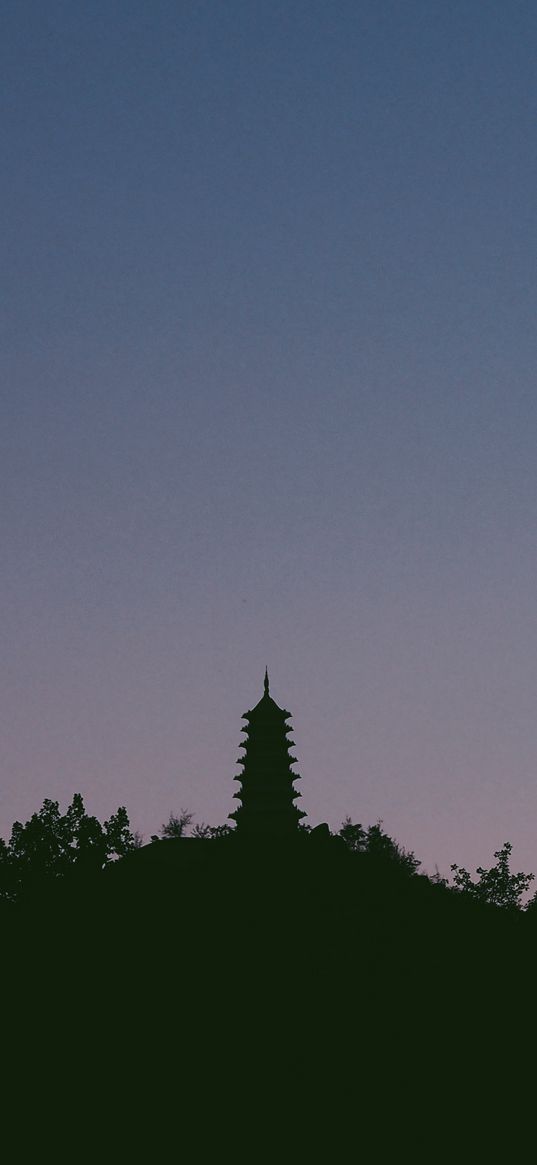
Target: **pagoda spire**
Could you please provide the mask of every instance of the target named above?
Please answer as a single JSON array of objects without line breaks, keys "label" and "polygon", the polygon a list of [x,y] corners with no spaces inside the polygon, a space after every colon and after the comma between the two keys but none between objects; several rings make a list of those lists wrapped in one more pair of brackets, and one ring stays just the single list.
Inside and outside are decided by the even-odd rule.
[{"label": "pagoda spire", "polygon": [[242,716],[248,726],[242,730],[247,736],[241,747],[245,754],[238,761],[243,771],[235,779],[239,784],[239,790],[234,796],[239,802],[238,808],[228,816],[236,822],[236,832],[242,836],[269,837],[296,834],[300,821],[306,814],[293,803],[302,795],[294,789],[293,784],[300,777],[291,769],[297,758],[289,754],[294,741],[288,739],[292,729],[286,724],[291,714],[278,706],[269,693],[268,669],[264,678],[264,693],[257,705]]}]

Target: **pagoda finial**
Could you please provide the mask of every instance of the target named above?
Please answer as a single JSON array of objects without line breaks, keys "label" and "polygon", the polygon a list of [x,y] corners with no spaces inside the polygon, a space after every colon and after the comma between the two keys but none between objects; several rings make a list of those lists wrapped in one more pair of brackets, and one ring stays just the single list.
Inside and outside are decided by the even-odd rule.
[{"label": "pagoda finial", "polygon": [[264,681],[264,693],[267,697],[269,694],[269,686],[268,667],[266,667]]}]

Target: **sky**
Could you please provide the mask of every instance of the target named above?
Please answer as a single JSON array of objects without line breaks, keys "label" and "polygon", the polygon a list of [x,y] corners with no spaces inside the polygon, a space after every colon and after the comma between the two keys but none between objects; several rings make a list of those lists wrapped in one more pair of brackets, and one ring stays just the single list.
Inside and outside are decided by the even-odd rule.
[{"label": "sky", "polygon": [[172,0],[5,1],[0,39],[1,137],[0,539],[1,705],[0,834],[31,815],[47,796],[66,806],[76,791],[101,820],[122,804],[147,840],[174,809],[220,825],[232,809],[243,713],[259,701],[268,664],[273,698],[292,712],[302,799],[310,823],[377,820],[429,870],[494,864],[493,852],[511,841],[514,868],[537,872],[537,327],[537,7],[528,0],[333,0]]}]

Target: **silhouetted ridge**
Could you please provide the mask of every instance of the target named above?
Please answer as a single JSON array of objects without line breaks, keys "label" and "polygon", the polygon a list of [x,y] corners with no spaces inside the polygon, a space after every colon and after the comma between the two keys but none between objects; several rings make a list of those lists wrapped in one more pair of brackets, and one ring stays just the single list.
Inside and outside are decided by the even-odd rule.
[{"label": "silhouetted ridge", "polygon": [[292,714],[278,706],[270,695],[268,675],[266,670],[263,696],[254,708],[243,715],[248,727],[242,729],[247,738],[240,746],[244,751],[244,756],[237,759],[243,770],[235,779],[240,783],[240,790],[233,795],[241,804],[230,816],[236,823],[236,832],[244,837],[269,837],[293,834],[297,831],[301,819],[307,815],[293,803],[302,795],[293,788],[293,782],[300,778],[290,768],[297,760],[289,751],[294,742],[288,738],[292,728],[286,725]]}]

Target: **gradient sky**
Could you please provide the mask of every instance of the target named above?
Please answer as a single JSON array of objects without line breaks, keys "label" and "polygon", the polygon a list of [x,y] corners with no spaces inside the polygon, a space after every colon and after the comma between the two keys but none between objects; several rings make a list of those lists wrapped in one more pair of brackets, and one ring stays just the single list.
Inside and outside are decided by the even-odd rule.
[{"label": "gradient sky", "polygon": [[0,833],[36,810],[47,795],[66,804],[77,790],[100,818],[125,803],[133,825],[148,835],[181,806],[217,825],[231,809],[242,714],[260,698],[266,663],[275,700],[292,711],[303,798],[310,822],[376,821],[422,858],[425,868],[488,864],[504,840],[514,843],[514,868],[537,871],[537,221],[537,6],[501,0],[306,0],[115,0],[5,0],[0,40],[2,166],[1,485],[1,739]]}]

